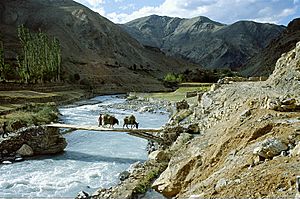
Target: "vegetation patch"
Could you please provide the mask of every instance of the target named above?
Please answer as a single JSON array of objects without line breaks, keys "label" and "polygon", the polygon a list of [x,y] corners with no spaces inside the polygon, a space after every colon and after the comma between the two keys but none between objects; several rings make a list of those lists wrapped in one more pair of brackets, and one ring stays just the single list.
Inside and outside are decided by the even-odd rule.
[{"label": "vegetation patch", "polygon": [[7,121],[10,128],[9,130],[17,130],[13,128],[13,124],[19,123],[22,126],[38,125],[45,124],[49,123],[58,119],[58,110],[55,103],[50,103],[40,104],[30,103],[21,108],[23,109],[21,110],[15,111],[13,112],[0,117],[0,123],[2,123],[5,121]]},{"label": "vegetation patch", "polygon": [[155,167],[154,167],[147,171],[145,175],[141,178],[133,191],[133,193],[137,194],[141,194],[146,193],[151,186],[152,182],[167,168],[167,163],[162,163]]}]

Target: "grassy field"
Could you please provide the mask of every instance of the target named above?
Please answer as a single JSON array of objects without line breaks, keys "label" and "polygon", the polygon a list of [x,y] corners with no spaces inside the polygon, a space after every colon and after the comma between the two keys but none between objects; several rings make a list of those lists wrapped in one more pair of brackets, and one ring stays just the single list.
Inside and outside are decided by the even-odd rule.
[{"label": "grassy field", "polygon": [[58,92],[39,92],[27,90],[20,91],[0,91],[0,126],[6,121],[9,126],[9,130],[14,130],[12,127],[16,122],[25,126],[50,123],[58,118],[58,114],[57,105],[62,103],[66,103],[78,100],[84,96],[85,94],[83,90],[62,91]]},{"label": "grassy field", "polygon": [[179,88],[173,92],[155,93],[137,93],[139,94],[133,93],[132,95],[140,96],[140,97],[156,99],[165,100],[172,102],[176,102],[181,100],[183,99],[187,99],[187,101],[194,101],[196,97],[188,98],[185,97],[187,92],[194,92],[192,91],[204,92],[208,91],[210,88],[211,84],[203,83],[184,83],[186,84],[181,84]]}]

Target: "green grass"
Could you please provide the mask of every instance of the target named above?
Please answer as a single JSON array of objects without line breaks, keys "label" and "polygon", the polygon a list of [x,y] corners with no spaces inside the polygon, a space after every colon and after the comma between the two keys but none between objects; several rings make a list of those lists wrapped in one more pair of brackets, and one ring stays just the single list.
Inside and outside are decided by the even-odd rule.
[{"label": "green grass", "polygon": [[[175,91],[173,92],[155,93],[151,93],[135,94],[137,95],[146,98],[151,98],[155,99],[166,100],[171,102],[175,102],[180,101],[183,99],[185,99],[185,96],[187,92],[198,91],[206,92],[207,91],[210,89],[211,84],[196,83],[200,85],[199,86],[195,86],[195,83],[185,83],[184,86],[180,87]],[[190,87],[188,86],[189,84],[193,86]]]},{"label": "green grass", "polygon": [[[26,125],[26,126],[35,125],[46,124],[51,122],[57,120],[58,116],[58,111],[54,103],[35,104],[31,103],[33,104],[29,104],[24,107],[22,107],[22,110],[15,111],[6,115],[0,117],[0,123],[4,123],[2,122],[7,121],[9,126],[13,123],[15,122],[19,122]],[[12,130],[14,129],[9,129]]]},{"label": "green grass", "polygon": [[150,188],[153,181],[155,179],[166,169],[168,164],[166,163],[158,163],[156,167],[154,167],[146,172],[146,173],[139,181],[139,182],[135,188],[133,192],[137,194],[141,194],[146,193],[149,188]]},{"label": "green grass", "polygon": [[54,92],[40,92],[25,90],[20,91],[0,91],[0,98],[5,99],[5,104],[2,103],[0,106],[0,127],[4,121],[8,122],[9,130],[14,130],[9,128],[12,123],[19,122],[27,126],[34,125],[46,124],[51,122],[57,120],[58,116],[57,103],[65,102],[69,102],[80,99],[85,93],[81,90],[77,90]]},{"label": "green grass", "polygon": [[0,98],[4,97],[9,98],[13,98],[11,99],[17,98],[21,98],[32,99],[36,98],[51,97],[56,96],[56,94],[52,93],[44,93],[32,91],[27,90],[24,90],[20,91],[0,91]]}]

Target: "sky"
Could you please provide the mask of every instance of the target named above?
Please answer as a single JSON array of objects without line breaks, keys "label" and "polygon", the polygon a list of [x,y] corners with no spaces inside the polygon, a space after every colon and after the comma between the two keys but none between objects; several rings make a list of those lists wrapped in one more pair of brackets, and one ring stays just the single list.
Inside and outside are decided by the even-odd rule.
[{"label": "sky", "polygon": [[154,14],[162,16],[178,17],[183,18],[190,18],[200,16],[205,16],[215,21],[227,24],[231,24],[240,20],[251,20],[259,22],[280,24],[283,25],[287,25],[289,21],[300,16],[300,0],[74,0],[88,7],[94,11],[107,18],[115,23],[125,23],[138,18]]}]

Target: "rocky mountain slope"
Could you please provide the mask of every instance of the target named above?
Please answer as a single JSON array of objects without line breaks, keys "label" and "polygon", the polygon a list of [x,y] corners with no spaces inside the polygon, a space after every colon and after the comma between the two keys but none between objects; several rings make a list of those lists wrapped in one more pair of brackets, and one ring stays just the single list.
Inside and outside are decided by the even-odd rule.
[{"label": "rocky mountain slope", "polygon": [[108,88],[113,87],[120,87],[141,90],[141,82],[143,86],[152,89],[161,88],[155,77],[162,77],[166,72],[173,71],[178,71],[188,64],[179,60],[167,57],[162,53],[147,49],[130,36],[117,25],[114,24],[105,18],[85,7],[71,0],[5,0],[0,2],[0,27],[2,38],[4,42],[5,56],[7,60],[15,61],[20,48],[20,46],[17,36],[17,26],[23,24],[32,31],[36,31],[40,30],[56,37],[60,40],[62,50],[63,64],[63,69],[65,74],[65,78],[75,74],[79,74],[81,83],[86,83],[95,84],[99,83],[103,87],[107,85]]},{"label": "rocky mountain slope", "polygon": [[172,154],[167,168],[152,185],[157,190],[169,197],[188,198],[208,198],[212,197],[217,198],[268,198],[272,197],[279,198],[286,197],[290,198],[296,196],[296,177],[299,173],[300,135],[300,83],[300,42],[295,49],[282,55],[276,64],[276,69],[266,82],[234,82],[227,84],[215,85],[210,92],[205,93],[201,98],[198,105],[189,109],[194,113],[179,124],[185,126],[196,124],[199,128],[199,134],[185,144],[176,152]]},{"label": "rocky mountain slope", "polygon": [[87,198],[148,198],[147,193],[143,196],[147,187],[152,184],[152,188],[161,193],[168,198],[187,198],[191,199],[200,198],[292,198],[299,197],[299,186],[296,182],[296,177],[299,176],[300,132],[300,42],[298,42],[295,49],[283,54],[277,62],[273,74],[265,81],[248,81],[240,82],[241,78],[236,77],[230,78],[212,86],[210,91],[198,96],[198,101],[194,104],[183,106],[186,102],[177,103],[177,112],[172,117],[162,132],[156,135],[164,140],[158,144],[151,145],[156,150],[149,154],[149,160],[144,163],[138,163],[132,166],[118,186],[107,189],[100,189]]},{"label": "rocky mountain slope", "polygon": [[230,25],[223,24],[213,21],[208,18],[202,16],[190,19],[173,18],[164,16],[151,15],[150,16],[134,20],[125,24],[121,25],[127,32],[143,44],[160,48],[164,52],[169,55],[179,56],[202,65],[207,68],[234,68],[239,67],[245,63],[249,58],[255,55],[262,49],[267,46],[269,42],[280,34],[286,27],[270,24],[266,24],[249,21],[240,21]]},{"label": "rocky mountain slope", "polygon": [[259,76],[263,75],[267,76],[271,74],[275,67],[276,62],[279,57],[285,52],[291,50],[300,39],[300,18],[296,18],[289,23],[286,30],[281,33],[278,37],[271,41],[269,45],[265,48],[261,52],[250,59],[242,68],[242,74],[250,76]]}]

